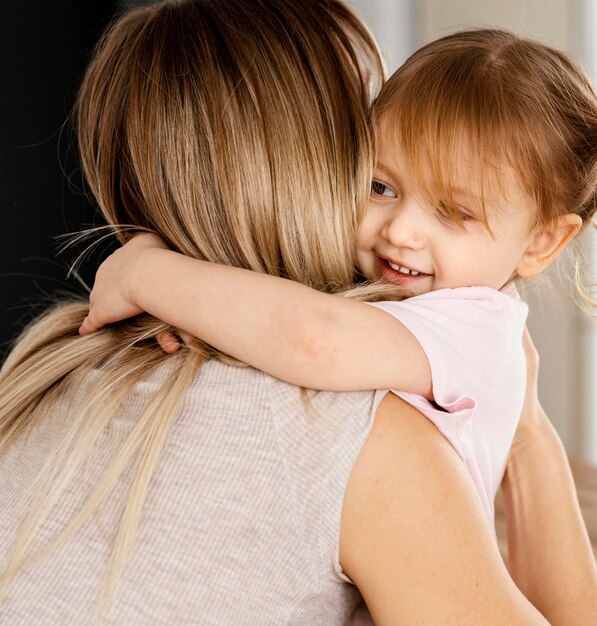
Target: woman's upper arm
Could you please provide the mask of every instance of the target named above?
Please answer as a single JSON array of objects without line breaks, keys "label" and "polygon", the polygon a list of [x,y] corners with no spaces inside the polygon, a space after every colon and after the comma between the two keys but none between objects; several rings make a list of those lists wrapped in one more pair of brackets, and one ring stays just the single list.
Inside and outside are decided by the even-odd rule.
[{"label": "woman's upper arm", "polygon": [[471,480],[458,456],[435,426],[414,409],[389,393],[380,404],[371,433],[356,462],[346,491],[341,521],[340,560],[343,570],[359,588],[368,605],[377,626],[400,624],[462,626],[466,624],[490,626],[544,625],[548,623],[515,586],[499,554],[493,532],[487,521]]}]

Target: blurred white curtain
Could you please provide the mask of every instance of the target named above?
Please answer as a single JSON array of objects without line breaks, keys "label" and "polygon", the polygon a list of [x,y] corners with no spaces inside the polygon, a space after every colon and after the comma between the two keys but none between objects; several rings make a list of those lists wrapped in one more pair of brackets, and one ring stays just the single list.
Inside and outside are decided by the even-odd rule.
[{"label": "blurred white curtain", "polygon": [[390,74],[401,65],[411,53],[415,51],[420,44],[420,38],[417,0],[347,0],[347,4],[353,8],[369,26],[379,44],[386,63],[387,70]]},{"label": "blurred white curtain", "polygon": [[[580,387],[581,391],[581,415],[583,416],[581,450],[582,457],[597,465],[597,321],[584,318],[582,322],[580,349],[582,362]],[[593,85],[597,90],[597,2],[593,0],[576,0],[571,3],[574,11],[574,18],[571,23],[571,31],[570,36],[572,51],[577,59],[590,74]],[[587,259],[590,275],[594,279],[597,275],[597,237],[594,233],[588,240]]]}]

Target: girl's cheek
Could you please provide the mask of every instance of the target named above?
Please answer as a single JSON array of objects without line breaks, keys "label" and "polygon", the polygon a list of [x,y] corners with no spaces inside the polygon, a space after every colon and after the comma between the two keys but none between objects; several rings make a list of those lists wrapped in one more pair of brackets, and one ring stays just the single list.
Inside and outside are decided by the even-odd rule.
[{"label": "girl's cheek", "polygon": [[378,259],[374,252],[370,249],[357,248],[357,253],[356,257],[358,270],[364,277],[370,280],[374,280],[376,277],[376,268],[378,263]]},{"label": "girl's cheek", "polygon": [[367,234],[366,224],[363,222],[358,229],[357,234],[357,239],[356,243],[358,252],[366,251],[366,250],[371,248],[371,237]]},{"label": "girl's cheek", "polygon": [[380,220],[375,220],[375,214],[369,207],[365,212],[357,233],[357,244],[358,248],[363,250],[372,249],[376,239],[381,229],[381,224],[376,223]]}]

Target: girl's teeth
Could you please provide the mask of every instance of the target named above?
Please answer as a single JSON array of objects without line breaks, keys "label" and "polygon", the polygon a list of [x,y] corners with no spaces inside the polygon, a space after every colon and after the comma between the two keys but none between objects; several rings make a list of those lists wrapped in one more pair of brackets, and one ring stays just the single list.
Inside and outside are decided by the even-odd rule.
[{"label": "girl's teeth", "polygon": [[415,271],[401,266],[388,261],[388,265],[394,270],[402,274],[416,276],[420,274],[422,272]]}]

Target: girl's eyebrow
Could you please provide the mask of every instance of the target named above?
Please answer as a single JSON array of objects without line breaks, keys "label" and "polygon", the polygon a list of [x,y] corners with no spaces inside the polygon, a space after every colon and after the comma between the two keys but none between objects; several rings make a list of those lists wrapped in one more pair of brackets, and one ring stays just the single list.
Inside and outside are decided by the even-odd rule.
[{"label": "girl's eyebrow", "polygon": [[398,174],[396,169],[380,161],[377,161],[374,168],[374,171],[378,171],[387,176],[391,178],[399,178]]}]

